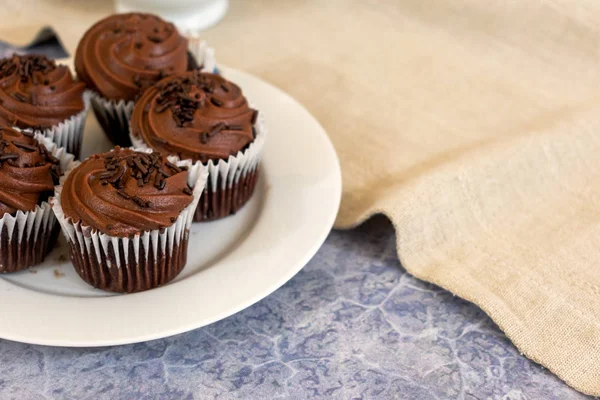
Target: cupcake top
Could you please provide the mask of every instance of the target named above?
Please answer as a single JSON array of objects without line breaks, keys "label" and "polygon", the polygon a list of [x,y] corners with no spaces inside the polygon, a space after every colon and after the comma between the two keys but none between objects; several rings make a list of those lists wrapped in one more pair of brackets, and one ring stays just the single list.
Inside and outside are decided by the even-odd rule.
[{"label": "cupcake top", "polygon": [[179,167],[171,163],[158,153],[145,153],[117,147],[111,152],[93,155],[84,161],[68,175],[62,186],[61,203],[65,217],[72,219],[74,223],[80,222],[101,232],[113,236],[128,237],[144,231],[154,230],[171,226],[185,207],[193,201],[192,189],[187,184],[188,170],[184,167]]},{"label": "cupcake top", "polygon": [[156,85],[147,89],[136,103],[131,120],[131,130],[133,135],[141,139],[150,147],[164,154],[176,154],[182,159],[191,159],[205,163],[209,160],[224,160],[242,150],[254,140],[255,134],[253,127],[259,112],[251,108],[238,86],[218,75],[196,71],[165,78]]},{"label": "cupcake top", "polygon": [[0,123],[4,125],[10,125],[22,128],[48,128],[66,120],[84,109],[83,93],[85,89],[85,84],[74,80],[68,67],[59,65],[44,56],[36,55],[21,56],[15,55],[10,58],[0,60]]},{"label": "cupcake top", "polygon": [[134,100],[142,89],[153,84],[168,74],[184,72],[188,66],[187,39],[180,35],[175,26],[151,14],[129,13],[112,15],[96,23],[85,33],[78,46],[75,58],[75,68],[79,78],[102,96],[110,100]]},{"label": "cupcake top", "polygon": [[24,211],[33,211],[37,205],[44,201],[53,193],[54,185],[58,183],[60,172],[59,161],[41,144],[29,132],[20,132],[4,126],[0,131],[0,217],[7,213],[14,214],[19,210]]}]

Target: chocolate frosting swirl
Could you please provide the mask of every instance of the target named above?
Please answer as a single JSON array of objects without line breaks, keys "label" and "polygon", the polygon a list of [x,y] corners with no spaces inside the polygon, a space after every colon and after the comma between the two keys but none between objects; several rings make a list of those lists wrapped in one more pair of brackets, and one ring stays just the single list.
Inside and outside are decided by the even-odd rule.
[{"label": "chocolate frosting swirl", "polygon": [[134,100],[142,89],[155,83],[168,74],[184,72],[188,66],[187,39],[180,35],[174,25],[150,14],[129,13],[112,15],[96,23],[85,33],[78,46],[75,58],[75,68],[78,75],[87,85],[109,100]]},{"label": "chocolate frosting swirl", "polygon": [[34,55],[19,56],[15,55],[11,58],[0,60],[0,123],[25,128],[46,128],[59,124],[84,109],[83,94],[86,84],[74,80],[68,67],[58,65],[44,56]]},{"label": "chocolate frosting swirl", "polygon": [[35,206],[46,200],[53,193],[54,187],[58,182],[60,172],[58,160],[49,153],[30,133],[16,131],[9,127],[0,128],[0,217],[6,213],[15,214],[18,210],[25,211],[34,211]]},{"label": "chocolate frosting swirl", "polygon": [[133,135],[140,138],[150,147],[164,154],[175,154],[182,158],[205,163],[209,160],[227,159],[250,144],[254,139],[253,125],[256,121],[258,112],[250,107],[238,86],[218,75],[195,71],[163,79],[156,85],[146,90],[136,104],[131,119],[131,127]]},{"label": "chocolate frosting swirl", "polygon": [[61,203],[65,216],[72,219],[74,223],[80,222],[102,232],[113,236],[128,237],[144,231],[159,229],[171,226],[179,215],[193,200],[192,192],[187,183],[188,170],[175,166],[158,153],[148,154],[118,147],[110,152],[91,156],[69,174],[63,184],[61,195]]}]

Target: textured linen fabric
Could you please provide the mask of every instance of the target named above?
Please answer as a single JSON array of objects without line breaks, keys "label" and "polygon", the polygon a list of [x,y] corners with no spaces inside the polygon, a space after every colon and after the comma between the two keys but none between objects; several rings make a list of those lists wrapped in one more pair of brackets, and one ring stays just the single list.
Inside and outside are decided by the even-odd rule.
[{"label": "textured linen fabric", "polygon": [[[326,128],[338,152],[343,172],[343,200],[336,227],[351,228],[375,213],[385,213],[396,227],[398,255],[406,269],[417,277],[439,285],[483,308],[525,355],[547,367],[573,387],[588,394],[600,395],[600,8],[596,0],[509,1],[445,0],[366,1],[362,0],[248,1],[236,0],[224,21],[203,35],[217,50],[218,62],[248,71],[284,89],[306,106]],[[43,6],[52,10],[63,4],[71,24],[61,24],[33,10],[34,17],[6,21],[16,27],[25,22],[55,24],[65,44],[72,52],[81,34],[108,6],[55,1]],[[10,41],[6,25],[0,36]]]}]

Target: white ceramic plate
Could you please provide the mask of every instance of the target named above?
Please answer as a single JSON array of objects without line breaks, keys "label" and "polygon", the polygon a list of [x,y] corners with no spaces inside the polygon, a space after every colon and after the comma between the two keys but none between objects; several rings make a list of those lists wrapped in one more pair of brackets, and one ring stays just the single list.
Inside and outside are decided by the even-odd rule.
[{"label": "white ceramic plate", "polygon": [[[265,148],[258,187],[251,201],[236,215],[220,221],[194,224],[189,240],[187,265],[176,279],[164,287],[136,294],[117,295],[92,288],[79,278],[68,259],[67,246],[62,238],[43,264],[22,272],[0,276],[0,337],[28,343],[62,346],[99,346],[123,344],[160,338],[188,331],[225,318],[249,306],[270,294],[294,276],[309,260],[322,244],[331,228],[338,210],[341,193],[341,174],[336,153],[323,128],[299,103],[278,89],[246,73],[226,68],[223,74],[241,86],[246,94],[266,118],[269,134]],[[112,148],[90,112],[84,138],[84,156]]]}]

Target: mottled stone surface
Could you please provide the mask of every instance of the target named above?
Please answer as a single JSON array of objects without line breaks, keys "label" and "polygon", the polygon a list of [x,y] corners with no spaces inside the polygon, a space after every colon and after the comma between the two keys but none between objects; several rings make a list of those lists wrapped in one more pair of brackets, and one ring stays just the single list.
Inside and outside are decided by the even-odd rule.
[{"label": "mottled stone surface", "polygon": [[234,316],[210,326],[170,338],[134,345],[94,349],[63,349],[0,341],[0,399],[165,399],[228,398],[257,399],[285,398],[386,399],[582,399],[586,397],[572,390],[550,373],[520,355],[489,318],[476,307],[434,286],[421,282],[405,273],[395,255],[393,230],[384,218],[376,218],[356,230],[332,233],[316,256],[295,278],[266,299]]}]

